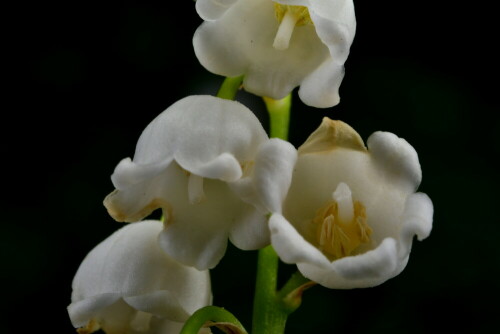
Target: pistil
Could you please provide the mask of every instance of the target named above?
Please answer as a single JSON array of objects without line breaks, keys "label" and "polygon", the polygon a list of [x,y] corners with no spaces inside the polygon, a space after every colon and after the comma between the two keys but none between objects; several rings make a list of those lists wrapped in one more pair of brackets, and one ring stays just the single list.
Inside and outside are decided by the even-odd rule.
[{"label": "pistil", "polygon": [[352,194],[350,188],[344,183],[340,183],[337,188],[333,194],[333,199],[337,202],[338,208],[338,216],[339,222],[346,224],[353,220],[354,214],[354,208],[352,198]]},{"label": "pistil", "polygon": [[289,10],[287,10],[284,15],[279,26],[278,30],[273,43],[273,47],[278,50],[284,50],[288,49],[290,40],[294,30],[296,24],[298,20],[297,16]]},{"label": "pistil", "polygon": [[191,204],[195,204],[199,203],[205,199],[205,196],[203,186],[203,177],[197,176],[199,175],[189,174],[188,179],[188,195],[189,201]]},{"label": "pistil", "polygon": [[296,26],[302,26],[308,24],[313,24],[309,14],[308,8],[304,6],[286,5],[274,3],[275,14],[278,21],[279,25],[273,44],[273,47],[278,50],[284,50],[288,49],[292,35]]},{"label": "pistil", "polygon": [[357,249],[361,244],[369,242],[372,230],[367,223],[367,217],[365,208],[361,202],[357,201],[353,201],[350,188],[344,183],[340,183],[335,191],[332,195],[332,200],[328,201],[324,206],[317,211],[316,215],[312,221],[316,226],[317,241],[320,250],[333,260],[347,256]]}]

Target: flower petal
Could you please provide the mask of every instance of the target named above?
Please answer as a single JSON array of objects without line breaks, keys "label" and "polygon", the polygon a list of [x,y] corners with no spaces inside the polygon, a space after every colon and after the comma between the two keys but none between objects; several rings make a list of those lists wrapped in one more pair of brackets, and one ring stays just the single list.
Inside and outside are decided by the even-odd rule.
[{"label": "flower petal", "polygon": [[282,99],[303,82],[311,73],[319,68],[329,57],[329,53],[328,49],[319,39],[313,26],[307,25],[295,28],[288,47],[286,50],[278,50],[270,46],[273,42],[278,28],[276,19],[272,17],[273,24],[263,32],[264,25],[258,28],[259,32],[252,33],[252,37],[258,34],[264,34],[269,36],[269,40],[264,41],[254,47],[248,47],[245,51],[252,60],[247,67],[243,84],[245,90],[257,95],[270,97],[274,99]]},{"label": "flower petal", "polygon": [[282,203],[285,197],[291,182],[293,168],[297,159],[297,151],[290,143],[277,138],[272,138],[261,146],[255,159],[255,163],[253,173],[246,178],[230,184],[231,189],[237,193],[242,199],[258,208],[262,213],[281,212]]},{"label": "flower petal", "polygon": [[319,108],[327,108],[337,105],[340,101],[339,90],[344,74],[344,66],[338,64],[334,59],[329,58],[307,76],[305,77],[300,86],[298,93],[301,100],[307,105]]},{"label": "flower petal", "polygon": [[432,229],[433,215],[433,205],[431,200],[425,193],[415,193],[408,196],[402,218],[403,222],[400,234],[401,234],[401,248],[404,253],[409,255],[413,238],[416,235],[419,241],[421,241],[429,236]]},{"label": "flower petal", "polygon": [[91,319],[97,314],[96,310],[102,310],[120,300],[121,296],[117,291],[113,293],[104,293],[100,294],[76,301],[72,301],[72,302],[68,307],[68,312],[70,319],[72,323],[75,327],[82,327],[86,325],[90,319]]},{"label": "flower petal", "polygon": [[175,157],[180,166],[194,174],[203,177],[222,180],[228,182],[238,180],[242,175],[242,170],[239,161],[232,155],[228,153],[223,153],[212,160],[206,163],[198,165],[190,166],[189,162],[184,161],[185,155],[180,157]]},{"label": "flower petal", "polygon": [[281,212],[282,203],[287,193],[291,182],[293,169],[297,159],[297,151],[290,143],[277,138],[273,138],[261,146],[255,161],[255,167],[253,180],[257,195],[265,205],[269,212]]},{"label": "flower petal", "polygon": [[171,160],[174,155],[182,167],[189,171],[204,167],[223,154],[227,153],[232,155],[239,161],[246,161],[255,155],[257,145],[268,139],[267,135],[260,122],[252,111],[239,102],[227,100],[207,95],[196,95],[186,97],[173,104],[151,122],[142,133],[138,141],[133,161],[140,166],[166,160]]},{"label": "flower petal", "polygon": [[189,312],[181,305],[176,297],[172,292],[164,290],[159,290],[146,294],[134,296],[127,296],[123,298],[125,302],[137,310],[149,313],[157,316],[166,317],[170,320],[178,322],[186,322],[190,314],[197,310],[192,310]]},{"label": "flower petal", "polygon": [[342,121],[332,120],[326,117],[324,117],[320,125],[307,139],[298,149],[299,154],[304,154],[330,151],[339,148],[343,148],[358,151],[366,152],[367,150],[361,137],[352,127]]},{"label": "flower petal", "polygon": [[75,327],[87,326],[92,320],[103,324],[104,328],[124,330],[129,326],[147,325],[149,318],[145,315],[144,321],[133,322],[143,312],[176,321],[182,320],[199,308],[210,304],[212,299],[209,273],[185,266],[168,257],[160,248],[157,242],[158,235],[162,229],[162,223],[158,221],[144,221],[124,226],[94,248],[85,258],[81,264],[73,280],[72,302],[68,307],[70,318]]},{"label": "flower petal", "polygon": [[348,56],[350,47],[354,39],[356,27],[356,23],[353,0],[315,0],[310,2],[309,11],[315,26],[317,34],[324,44],[328,46],[329,51],[333,61],[338,65],[343,65]]},{"label": "flower petal", "polygon": [[207,21],[215,20],[221,17],[232,5],[239,0],[197,0],[195,6],[197,12],[201,18]]},{"label": "flower petal", "polygon": [[300,272],[306,277],[328,288],[345,289],[374,286],[382,283],[397,274],[398,258],[397,246],[395,239],[389,238],[385,239],[376,249],[360,255],[346,257],[332,262],[317,248],[305,240],[285,218],[278,214],[273,214],[270,219],[269,224],[271,232],[271,242],[282,261],[292,264],[296,264]]},{"label": "flower petal", "polygon": [[[174,144],[175,158],[181,167],[190,172],[200,176],[234,180],[241,171],[237,164],[252,160],[255,155],[260,144],[268,140],[268,136],[254,113],[241,103],[209,96],[190,96],[176,103],[174,108],[169,114],[167,127],[164,131],[173,130],[176,134],[177,140]],[[172,145],[164,141],[161,145]]]},{"label": "flower petal", "polygon": [[[282,261],[290,264],[309,263],[320,268],[326,268],[329,266],[330,262],[318,249],[305,240],[289,222],[281,215],[274,213],[269,220],[269,226],[271,233],[271,243]],[[313,280],[313,278],[307,277]]]},{"label": "flower petal", "polygon": [[214,228],[211,224],[198,224],[188,221],[182,221],[176,220],[176,223],[166,227],[159,235],[159,244],[165,253],[182,263],[197,268],[198,270],[211,269],[217,265],[225,253],[227,246],[228,232],[223,229]]},{"label": "flower petal", "polygon": [[[173,104],[148,125],[139,138],[133,161],[127,158],[119,163],[112,176],[112,180],[117,190],[106,197],[104,204],[112,217],[118,221],[134,222],[144,218],[157,208],[169,211],[172,202],[176,201],[175,197],[188,183],[183,183],[186,178],[180,174],[186,171],[198,177],[231,181],[239,179],[242,175],[242,165],[253,160],[260,145],[269,139],[254,113],[240,103],[209,96],[200,95],[187,97]],[[190,182],[192,191],[189,197],[193,202],[203,198],[203,180],[197,178],[197,182]],[[177,163],[172,163],[174,158]]]},{"label": "flower petal", "polygon": [[328,268],[320,267],[313,263],[306,262],[297,264],[299,271],[306,277],[328,288],[341,289],[363,288],[376,286],[399,274],[398,267],[399,261],[398,257],[396,240],[391,238],[387,238],[375,249],[360,255],[346,257],[332,262]]},{"label": "flower petal", "polygon": [[244,250],[255,250],[263,248],[270,244],[270,237],[268,225],[268,217],[252,207],[247,206],[241,215],[231,228],[229,236],[231,242],[238,248]]},{"label": "flower petal", "polygon": [[185,185],[176,186],[169,188],[165,188],[163,196],[168,201],[169,205],[165,215],[165,227],[160,236],[160,244],[165,252],[178,261],[202,270],[212,268],[220,261],[226,249],[229,232],[249,205],[240,200],[229,188],[226,182],[210,179],[203,179],[203,187],[204,195],[203,200],[191,203],[188,199],[187,175],[180,175],[174,179]]},{"label": "flower petal", "polygon": [[418,187],[422,178],[422,174],[417,152],[407,141],[391,133],[378,131],[374,133],[368,138],[367,145],[372,157],[373,162],[384,175],[387,182],[393,183],[397,183],[408,192],[414,192]]},{"label": "flower petal", "polygon": [[[165,213],[170,210],[170,205],[164,195],[166,189],[173,191],[186,187],[186,176],[176,164],[171,164],[161,173],[157,175],[152,174],[150,179],[146,179],[140,183],[130,184],[126,187],[114,191],[105,198],[103,203],[109,213],[116,221],[123,222],[137,222],[148,216],[152,212],[161,207]],[[134,167],[129,170],[135,170],[139,174],[144,174],[141,166],[133,163]]]},{"label": "flower petal", "polygon": [[130,158],[126,158],[120,161],[111,177],[113,183],[116,189],[123,189],[145,181],[154,177],[166,169],[173,159],[173,157],[169,157],[161,161],[155,163],[139,165],[133,162]]}]

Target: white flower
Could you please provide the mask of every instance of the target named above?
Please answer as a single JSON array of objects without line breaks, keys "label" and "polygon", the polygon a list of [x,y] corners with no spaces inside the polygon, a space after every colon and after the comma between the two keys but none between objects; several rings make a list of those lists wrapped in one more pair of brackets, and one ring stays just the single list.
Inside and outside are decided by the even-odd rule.
[{"label": "white flower", "polygon": [[300,272],[306,277],[328,288],[344,289],[375,286],[399,274],[407,264],[414,236],[421,240],[429,236],[432,226],[433,204],[427,195],[415,192],[421,180],[421,170],[416,151],[405,140],[386,132],[377,132],[371,135],[367,142],[368,150],[359,135],[345,123],[324,118],[322,124],[299,149],[299,155],[288,195],[283,205],[283,215],[276,213],[270,218],[270,224],[272,244],[283,261],[287,263],[296,263]]},{"label": "white flower", "polygon": [[157,240],[162,227],[160,221],[144,221],[139,223],[127,225],[117,231],[90,251],[81,264],[73,280],[71,301],[68,310],[71,322],[82,333],[92,333],[100,328],[108,334],[165,333],[178,333],[189,316],[198,309],[211,304],[212,297],[209,272],[182,265],[169,257],[159,248]]},{"label": "white flower", "polygon": [[270,243],[266,215],[281,209],[281,203],[289,186],[297,152],[290,143],[277,139],[269,139],[260,122],[248,108],[236,101],[225,100],[211,96],[189,96],[173,104],[146,127],[138,141],[133,161],[129,158],[123,159],[117,166],[111,178],[116,190],[106,197],[104,203],[112,217],[119,221],[134,222],[142,219],[159,207],[163,210],[165,227],[160,236],[160,245],[165,252],[180,262],[201,269],[213,268],[225,254],[228,237],[235,246],[245,250],[258,249]]},{"label": "white flower", "polygon": [[243,87],[251,93],[276,99],[284,98],[296,87],[300,85],[299,95],[302,101],[308,105],[323,108],[334,106],[339,103],[338,90],[344,74],[344,65],[355,34],[356,24],[353,1],[348,0],[196,0],[197,13],[205,20],[196,31],[193,39],[194,51],[201,64],[208,70],[216,74],[231,77],[244,75]]}]

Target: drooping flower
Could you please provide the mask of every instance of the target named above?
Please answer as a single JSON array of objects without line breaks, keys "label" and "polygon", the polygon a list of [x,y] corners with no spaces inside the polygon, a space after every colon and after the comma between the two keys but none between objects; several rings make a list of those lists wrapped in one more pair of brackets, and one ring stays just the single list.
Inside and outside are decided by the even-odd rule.
[{"label": "drooping flower", "polygon": [[228,237],[236,247],[246,250],[262,248],[270,243],[266,215],[277,210],[281,210],[281,204],[291,181],[291,175],[297,152],[289,142],[277,139],[269,139],[259,120],[248,108],[236,101],[225,100],[211,96],[189,96],[173,104],[148,125],[139,138],[133,160],[126,158],[118,164],[112,176],[112,180],[116,190],[106,197],[104,203],[111,216],[118,221],[132,222],[141,220],[158,208],[162,208],[165,228],[160,235],[160,245],[165,252],[178,261],[201,270],[214,267],[225,254]]},{"label": "drooping flower", "polygon": [[299,155],[288,194],[283,205],[283,212],[274,214],[270,219],[271,238],[272,244],[283,262],[297,264],[299,271],[306,277],[328,288],[346,289],[376,286],[397,275],[404,269],[408,261],[413,239],[415,235],[421,240],[428,236],[432,228],[433,204],[427,195],[416,191],[421,181],[421,169],[417,154],[413,147],[404,140],[389,132],[376,132],[369,137],[366,148],[357,132],[345,123],[324,118],[321,125],[299,149]]},{"label": "drooping flower", "polygon": [[331,107],[339,103],[338,90],[344,75],[344,65],[355,35],[356,23],[353,0],[346,0],[196,0],[196,9],[201,18],[205,20],[196,31],[193,40],[195,53],[201,64],[208,70],[216,74],[229,77],[244,75],[243,85],[246,90],[256,95],[279,99],[283,98],[300,85],[298,93],[302,101],[308,105],[321,108]]},{"label": "drooping flower", "polygon": [[71,302],[67,309],[71,321],[80,334],[91,333],[100,329],[109,334],[129,334],[178,333],[189,316],[198,309],[211,304],[212,296],[209,272],[182,265],[168,256],[159,248],[157,240],[162,227],[161,221],[144,221],[125,226],[114,233],[90,251],[81,264],[73,280]]}]

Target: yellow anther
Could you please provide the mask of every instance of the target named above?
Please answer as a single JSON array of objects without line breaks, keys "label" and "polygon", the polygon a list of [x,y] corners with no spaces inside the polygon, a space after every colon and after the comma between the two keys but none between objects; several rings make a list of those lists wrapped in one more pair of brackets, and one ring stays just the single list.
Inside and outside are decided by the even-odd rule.
[{"label": "yellow anther", "polygon": [[277,3],[274,3],[275,13],[277,19],[279,23],[281,23],[286,12],[291,13],[297,19],[296,26],[300,26],[308,24],[313,24],[307,7],[303,6],[285,5]]},{"label": "yellow anther", "polygon": [[357,201],[353,203],[354,214],[352,219],[346,223],[339,218],[339,209],[337,201],[331,200],[324,206],[318,210],[315,217],[312,221],[316,226],[317,240],[319,248],[324,253],[333,260],[344,257],[349,255],[363,243],[369,242],[372,230],[367,223],[367,217],[365,208],[361,202]]}]

